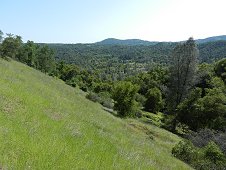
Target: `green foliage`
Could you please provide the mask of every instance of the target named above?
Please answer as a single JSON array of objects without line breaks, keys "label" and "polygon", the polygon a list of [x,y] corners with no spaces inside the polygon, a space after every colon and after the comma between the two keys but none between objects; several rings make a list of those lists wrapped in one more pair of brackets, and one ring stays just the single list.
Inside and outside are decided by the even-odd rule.
[{"label": "green foliage", "polygon": [[220,165],[221,163],[222,165],[225,160],[225,157],[221,150],[220,149],[215,143],[211,141],[206,147],[205,145],[204,152],[204,157],[215,164]]},{"label": "green foliage", "polygon": [[37,51],[37,61],[36,68],[40,70],[45,73],[52,73],[50,72],[54,71],[55,67],[55,62],[53,56],[54,54],[52,50],[47,46],[42,46],[44,47],[39,47]]},{"label": "green foliage", "polygon": [[31,41],[27,41],[27,43],[23,44],[20,36],[15,36],[11,34],[7,34],[8,36],[3,41],[1,45],[0,52],[1,57],[5,59],[11,58],[17,60],[30,66],[40,70],[43,72],[47,73],[51,73],[55,71],[55,63],[54,54],[52,50],[47,46],[40,46],[35,44]]},{"label": "green foliage", "polygon": [[36,67],[37,61],[37,49],[40,47],[37,45],[32,41],[27,41],[27,43],[23,45],[23,47],[19,50],[19,54],[17,55],[17,59],[21,62],[26,64],[31,67]]},{"label": "green foliage", "polygon": [[214,70],[217,76],[219,76],[224,82],[226,85],[226,58],[219,60],[215,65]]},{"label": "green foliage", "polygon": [[173,156],[174,156],[183,161],[189,164],[193,167],[198,170],[210,170],[214,169],[218,170],[222,170],[224,169],[226,165],[226,161],[225,156],[219,148],[214,142],[211,142],[207,145],[205,147],[199,148],[194,147],[194,145],[189,141],[180,141],[178,144],[173,147],[172,152]]},{"label": "green foliage", "polygon": [[146,100],[145,96],[141,95],[140,93],[136,93],[135,96],[135,100],[139,105],[140,108],[143,108],[144,104],[145,104]]},{"label": "green foliage", "polygon": [[203,116],[203,118],[202,123],[205,128],[205,126],[208,128],[222,130],[226,125],[226,97],[224,93],[219,89],[217,88],[213,88],[215,89],[209,89],[206,96],[200,99],[198,103],[201,105],[200,111]]},{"label": "green foliage", "polygon": [[109,94],[112,90],[112,86],[108,83],[104,82],[102,82],[94,84],[93,91],[96,93],[105,92],[109,92]]},{"label": "green foliage", "polygon": [[173,147],[172,152],[173,156],[177,157],[178,159],[182,160],[187,163],[190,164],[191,164],[196,161],[198,157],[198,153],[194,146],[193,145],[190,141],[180,141],[178,144]]},{"label": "green foliage", "polygon": [[142,117],[143,117],[142,119],[146,122],[150,123],[158,127],[162,127],[163,125],[163,120],[164,116],[163,118],[163,113],[160,113],[160,112],[156,114],[155,114],[148,112],[142,112]]},{"label": "green foliage", "polygon": [[115,102],[114,107],[114,108],[118,113],[121,117],[125,117],[134,115],[135,109],[135,94],[137,93],[138,89],[138,87],[129,82],[120,82],[116,84],[113,90],[112,97]]},{"label": "green foliage", "polygon": [[203,44],[199,44],[198,46],[200,53],[200,60],[201,62],[212,63],[221,59],[225,57],[226,51],[226,41],[216,41],[214,42],[208,42]]},{"label": "green foliage", "polygon": [[155,113],[159,112],[163,107],[163,103],[161,91],[157,88],[153,88],[149,89],[145,96],[147,100],[146,101],[144,106],[145,108],[145,110]]},{"label": "green foliage", "polygon": [[[144,71],[148,71],[152,67],[153,63],[168,65],[171,61],[171,57],[170,56],[173,50],[178,43],[170,43],[167,42],[163,43],[158,43],[154,45],[147,46],[141,45],[132,46],[124,45],[112,45],[90,44],[48,44],[56,53],[56,59],[59,61],[63,60],[68,63],[73,63],[77,65],[86,69],[94,71],[98,71],[100,76],[101,80],[118,80]],[[200,56],[199,58],[200,62],[211,63],[220,59],[224,57],[226,52],[226,41],[213,41],[215,42],[210,42],[198,44],[198,48],[200,52]]]},{"label": "green foliage", "polygon": [[200,111],[202,106],[201,106],[197,103],[200,98],[201,98],[201,94],[202,90],[199,88],[195,88],[197,89],[193,89],[187,98],[181,103],[179,105],[177,108],[177,120],[180,122],[185,124],[189,126],[190,129],[195,131],[199,128],[203,126],[201,126],[201,120],[202,122],[204,117]]},{"label": "green foliage", "polygon": [[169,78],[169,73],[168,68],[160,65],[153,65],[148,73],[141,73],[132,77],[130,77],[125,80],[130,81],[134,84],[136,84],[140,86],[139,93],[143,95],[147,95],[146,94],[150,88],[152,88],[156,87],[162,90],[163,91],[165,90],[164,87],[167,83]]},{"label": "green foliage", "polygon": [[17,36],[15,36],[11,34],[6,34],[9,36],[7,37],[3,40],[3,41],[1,45],[1,57],[5,59],[9,58],[16,59],[16,57],[18,54],[18,52],[21,46],[22,46],[22,42],[21,37],[16,35]]},{"label": "green foliage", "polygon": [[3,37],[3,33],[0,29],[0,44],[2,41]]},{"label": "green foliage", "polygon": [[182,102],[189,92],[190,88],[194,85],[194,81],[195,75],[197,69],[197,65],[198,51],[197,47],[193,38],[188,39],[185,43],[179,44],[177,45],[173,51],[171,60],[170,73],[169,91],[168,98],[168,108],[174,112],[174,111],[178,105]]},{"label": "green foliage", "polygon": [[179,121],[189,126],[190,129],[196,131],[199,129],[205,128],[216,129],[220,130],[224,129],[226,121],[225,117],[226,115],[226,97],[220,88],[206,89],[206,96],[202,97],[201,96],[201,90],[202,89],[198,88],[192,91],[186,100],[183,101],[178,107],[177,113],[178,113],[177,117],[178,121]]}]

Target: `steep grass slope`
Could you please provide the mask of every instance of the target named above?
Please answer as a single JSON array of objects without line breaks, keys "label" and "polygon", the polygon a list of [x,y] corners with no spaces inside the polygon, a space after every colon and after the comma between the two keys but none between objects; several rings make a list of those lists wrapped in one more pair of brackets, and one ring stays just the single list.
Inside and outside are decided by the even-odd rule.
[{"label": "steep grass slope", "polygon": [[85,99],[83,91],[67,86],[61,81],[14,61],[9,61],[0,60],[0,165],[0,169],[77,169],[181,169],[191,169],[186,164],[172,157],[170,151],[173,145],[180,140],[178,137],[168,132],[153,126],[147,126],[135,120],[123,120],[115,117],[101,108],[101,106]]}]

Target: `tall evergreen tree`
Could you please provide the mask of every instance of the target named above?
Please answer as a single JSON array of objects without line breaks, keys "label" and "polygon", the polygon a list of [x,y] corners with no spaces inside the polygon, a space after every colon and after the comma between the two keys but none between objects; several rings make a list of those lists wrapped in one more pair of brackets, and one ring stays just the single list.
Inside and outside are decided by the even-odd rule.
[{"label": "tall evergreen tree", "polygon": [[197,68],[198,55],[199,53],[197,47],[193,38],[189,38],[186,42],[181,44],[177,45],[173,51],[172,57],[171,60],[170,75],[169,94],[169,99],[170,97],[169,104],[170,108],[175,109],[183,100],[187,95],[191,87],[194,85],[195,75]]},{"label": "tall evergreen tree", "polygon": [[178,44],[173,51],[171,60],[170,75],[169,89],[168,98],[168,108],[170,113],[175,115],[173,122],[172,130],[174,131],[176,127],[177,123],[176,124],[177,117],[176,113],[177,107],[185,98],[188,94],[190,89],[194,85],[195,75],[197,68],[198,57],[199,53],[197,47],[193,38],[189,38],[185,43]]}]

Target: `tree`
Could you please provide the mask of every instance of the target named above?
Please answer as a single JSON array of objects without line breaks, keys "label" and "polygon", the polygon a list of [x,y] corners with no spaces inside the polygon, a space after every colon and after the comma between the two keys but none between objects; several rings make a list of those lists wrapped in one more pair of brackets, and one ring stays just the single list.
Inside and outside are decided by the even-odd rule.
[{"label": "tree", "polygon": [[177,106],[184,100],[192,86],[194,85],[195,75],[197,68],[198,49],[193,38],[189,38],[185,43],[179,44],[174,48],[171,59],[170,75],[169,86],[168,101],[167,99],[168,104],[168,108],[169,112],[175,116],[175,117],[172,122],[172,131],[175,131],[177,124]]},{"label": "tree", "polygon": [[223,130],[226,126],[226,97],[225,95],[220,88],[206,89],[206,95],[203,97],[201,97],[202,91],[200,88],[195,88],[190,94],[178,107],[177,114],[177,120],[182,123],[187,125],[191,130],[196,131],[200,129],[206,128],[219,130]]},{"label": "tree", "polygon": [[45,45],[46,46],[39,47],[37,51],[37,58],[36,65],[37,69],[38,69],[45,73],[49,73],[53,71],[55,68],[55,63],[54,56],[53,58],[54,53],[49,47]]},{"label": "tree", "polygon": [[6,34],[9,36],[7,37],[3,40],[3,41],[1,45],[1,56],[6,59],[7,58],[11,58],[15,59],[17,54],[18,54],[19,50],[22,45],[22,41],[20,36],[15,36],[11,34]]},{"label": "tree", "polygon": [[201,122],[203,118],[203,114],[199,111],[201,111],[201,105],[198,104],[198,102],[201,98],[202,90],[201,88],[195,88],[197,89],[193,89],[186,99],[182,102],[181,102],[177,108],[177,120],[182,123],[188,126],[191,130],[196,131],[201,127],[202,127],[202,123]]},{"label": "tree", "polygon": [[19,61],[26,64],[31,67],[35,67],[35,63],[37,58],[37,53],[38,45],[36,45],[33,41],[29,41],[29,39],[26,44],[25,44],[20,48],[18,53],[16,57]]},{"label": "tree", "polygon": [[0,44],[2,41],[3,37],[3,33],[0,29]]},{"label": "tree", "polygon": [[115,110],[119,112],[117,113],[122,117],[131,116],[134,114],[135,100],[135,94],[136,94],[138,90],[138,86],[134,86],[132,83],[123,81],[116,84],[113,90],[112,97],[115,102],[114,107]]},{"label": "tree", "polygon": [[216,64],[214,68],[214,70],[217,76],[221,77],[221,78],[224,82],[226,85],[226,58],[219,60]]},{"label": "tree", "polygon": [[170,74],[169,95],[169,99],[170,97],[169,103],[170,108],[175,109],[183,100],[187,95],[191,87],[193,86],[194,82],[195,75],[197,68],[198,49],[193,38],[189,38],[189,40],[184,43],[177,45],[173,51],[172,57],[171,60]]},{"label": "tree", "polygon": [[161,91],[157,88],[156,87],[154,88],[149,89],[145,97],[147,98],[146,102],[145,103],[145,110],[155,113],[159,112],[163,107],[163,103]]}]

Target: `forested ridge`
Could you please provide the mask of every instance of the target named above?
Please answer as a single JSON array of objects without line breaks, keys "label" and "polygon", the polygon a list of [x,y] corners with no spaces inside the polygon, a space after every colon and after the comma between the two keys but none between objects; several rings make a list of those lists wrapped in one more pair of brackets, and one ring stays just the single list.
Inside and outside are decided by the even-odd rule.
[{"label": "forested ridge", "polygon": [[[165,65],[169,64],[172,51],[178,43],[163,42],[152,45],[137,45],[133,46],[129,45],[114,45],[82,44],[46,44],[55,51],[56,59],[58,61],[64,60],[67,63],[72,63],[87,69],[87,70],[94,71],[98,70],[101,75],[106,74],[114,80],[117,79],[121,79],[129,75],[133,75],[140,72],[144,71],[148,71],[154,64],[158,64]],[[225,57],[226,51],[226,41],[215,41],[211,42],[202,43],[198,44],[199,54],[199,63],[212,63],[216,61]],[[117,68],[117,70],[114,69]]]}]

